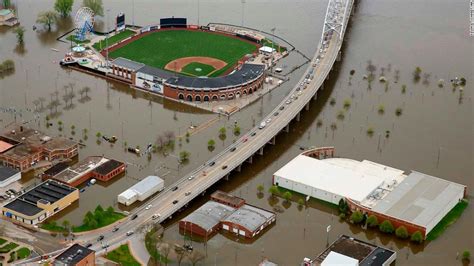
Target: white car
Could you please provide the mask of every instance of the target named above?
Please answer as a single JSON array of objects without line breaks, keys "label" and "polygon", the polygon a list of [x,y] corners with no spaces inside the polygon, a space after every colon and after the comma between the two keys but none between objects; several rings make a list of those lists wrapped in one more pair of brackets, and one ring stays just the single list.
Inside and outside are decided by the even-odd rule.
[{"label": "white car", "polygon": [[128,236],[132,235],[133,234],[135,233],[133,231],[129,231],[125,234]]},{"label": "white car", "polygon": [[266,125],[266,123],[265,122],[261,122],[260,126],[259,124],[259,129],[263,129]]},{"label": "white car", "polygon": [[194,177],[194,175],[192,175],[188,177],[188,180],[192,180]]},{"label": "white car", "polygon": [[286,103],[287,105],[291,104],[292,101],[291,100],[287,100]]},{"label": "white car", "polygon": [[148,210],[153,206],[150,204],[148,206],[147,205],[145,209]]},{"label": "white car", "polygon": [[266,120],[266,122],[267,124],[271,122],[271,118],[270,118]]}]

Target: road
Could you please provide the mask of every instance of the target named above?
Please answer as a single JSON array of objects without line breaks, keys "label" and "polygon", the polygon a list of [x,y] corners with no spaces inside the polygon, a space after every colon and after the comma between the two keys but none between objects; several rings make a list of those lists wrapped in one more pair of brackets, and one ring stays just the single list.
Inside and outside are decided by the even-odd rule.
[{"label": "road", "polygon": [[[323,30],[323,36],[314,56],[307,70],[298,83],[276,108],[261,121],[266,121],[265,127],[259,129],[258,125],[230,146],[207,162],[179,180],[149,201],[151,206],[148,210],[143,206],[135,210],[127,218],[115,226],[119,229],[113,233],[111,227],[75,236],[75,242],[84,244],[92,243],[91,249],[96,250],[98,254],[105,252],[135,236],[133,235],[127,236],[127,232],[134,232],[138,227],[153,222],[162,222],[173,215],[177,211],[187,205],[190,201],[204,192],[211,186],[229,174],[233,170],[240,166],[266,145],[299,115],[302,110],[309,104],[323,84],[337,58],[342,45],[345,31],[351,13],[354,0],[329,0],[325,23]],[[305,82],[305,77],[312,71],[314,77],[304,89],[299,88],[301,83]],[[331,32],[325,44],[323,44],[324,32]],[[153,221],[152,214],[159,214],[159,218]],[[339,27],[333,23],[335,18],[340,23]],[[103,241],[96,241],[100,235],[104,236]],[[111,245],[106,250],[105,244]],[[132,220],[133,215],[138,216]]]}]

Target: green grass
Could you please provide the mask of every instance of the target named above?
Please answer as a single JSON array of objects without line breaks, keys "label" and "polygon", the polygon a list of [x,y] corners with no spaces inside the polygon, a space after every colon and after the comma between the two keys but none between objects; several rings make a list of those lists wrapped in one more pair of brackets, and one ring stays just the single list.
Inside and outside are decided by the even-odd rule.
[{"label": "green grass", "polygon": [[11,242],[6,245],[0,248],[0,253],[7,253],[14,249],[18,247],[19,245],[13,242]]},{"label": "green grass", "polygon": [[16,251],[17,255],[17,259],[22,260],[20,259],[24,259],[30,256],[31,252],[28,248],[24,247],[21,248]]},{"label": "green grass", "polygon": [[198,56],[209,57],[219,59],[227,63],[227,66],[212,73],[211,76],[215,77],[222,74],[237,63],[244,55],[254,53],[258,47],[250,43],[235,38],[207,32],[180,30],[170,30],[168,31],[160,31],[152,33],[130,43],[116,50],[110,52],[109,56],[113,58],[122,57],[151,66],[163,69],[167,63],[179,58],[185,57]]},{"label": "green grass", "polygon": [[91,41],[87,39],[86,39],[82,41],[75,38],[77,37],[73,34],[72,34],[67,37],[65,38],[69,41],[71,41],[77,44],[83,44],[88,43]]},{"label": "green grass", "polygon": [[125,215],[121,213],[115,212],[113,214],[109,214],[103,217],[103,219],[94,227],[92,227],[88,225],[82,224],[83,225],[73,227],[72,230],[74,232],[81,232],[88,231],[107,226],[125,217]]},{"label": "green grass", "polygon": [[[189,64],[184,67],[183,68],[181,72],[182,73],[194,76],[207,76],[212,72],[216,69],[215,68],[209,65],[197,62],[194,62]],[[195,70],[199,68],[201,71]]]},{"label": "green grass", "polygon": [[430,231],[426,238],[426,240],[430,241],[434,240],[440,236],[450,225],[457,221],[457,220],[468,206],[468,202],[467,200],[463,200],[457,204],[452,210],[447,213],[445,217]]},{"label": "green grass", "polygon": [[[108,41],[108,46],[110,46],[135,34],[135,32],[130,30],[125,30],[113,36],[109,36]],[[106,48],[106,39],[102,40],[93,44],[93,48],[98,51],[102,50],[102,49]]]},{"label": "green grass", "polygon": [[40,226],[40,228],[50,231],[55,232],[64,232],[65,230],[65,228],[59,225],[47,223],[42,223]]},{"label": "green grass", "polygon": [[0,238],[0,246],[6,243],[7,241],[8,243],[8,241],[2,238]]},{"label": "green grass", "polygon": [[134,258],[130,252],[129,248],[130,247],[126,244],[120,246],[116,249],[110,252],[106,255],[106,258],[120,264],[120,265],[125,266],[140,266],[140,263]]}]

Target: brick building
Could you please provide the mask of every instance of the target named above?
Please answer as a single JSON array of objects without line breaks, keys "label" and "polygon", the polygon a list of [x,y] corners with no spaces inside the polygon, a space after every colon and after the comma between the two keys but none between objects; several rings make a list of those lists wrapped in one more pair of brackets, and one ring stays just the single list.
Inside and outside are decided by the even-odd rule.
[{"label": "brick building", "polygon": [[62,253],[55,257],[53,265],[63,266],[92,266],[96,265],[95,262],[95,251],[77,244],[74,244]]}]

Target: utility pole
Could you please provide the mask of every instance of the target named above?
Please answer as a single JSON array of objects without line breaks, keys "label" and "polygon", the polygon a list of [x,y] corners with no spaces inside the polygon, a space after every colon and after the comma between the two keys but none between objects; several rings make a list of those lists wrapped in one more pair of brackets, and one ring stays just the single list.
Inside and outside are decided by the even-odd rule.
[{"label": "utility pole", "polygon": [[109,27],[109,13],[110,9],[107,9],[106,12],[106,64],[107,70],[109,67],[109,50],[108,43]]}]

